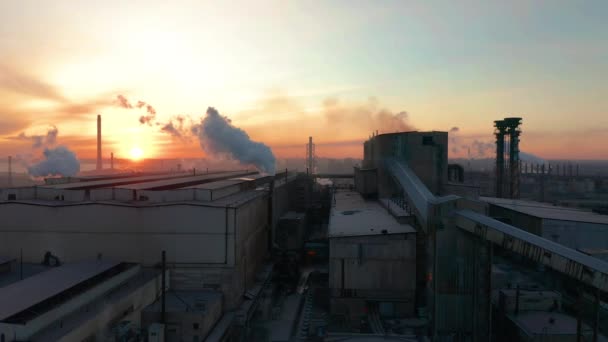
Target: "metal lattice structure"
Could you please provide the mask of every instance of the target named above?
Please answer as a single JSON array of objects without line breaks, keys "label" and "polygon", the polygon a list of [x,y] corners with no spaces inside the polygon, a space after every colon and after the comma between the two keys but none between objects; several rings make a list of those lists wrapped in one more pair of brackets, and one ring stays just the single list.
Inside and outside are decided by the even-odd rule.
[{"label": "metal lattice structure", "polygon": [[517,117],[513,117],[495,121],[494,124],[495,129],[494,134],[496,138],[496,197],[502,198],[506,197],[511,198],[519,198],[519,182],[520,169],[519,144],[521,132],[520,126],[522,119]]}]

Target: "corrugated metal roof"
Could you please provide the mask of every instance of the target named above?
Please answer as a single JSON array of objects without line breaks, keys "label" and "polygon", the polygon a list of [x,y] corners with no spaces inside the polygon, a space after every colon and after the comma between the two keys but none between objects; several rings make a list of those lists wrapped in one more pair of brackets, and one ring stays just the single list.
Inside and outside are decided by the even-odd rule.
[{"label": "corrugated metal roof", "polygon": [[232,186],[247,182],[246,180],[227,179],[229,180],[223,180],[206,183],[192,186],[185,187],[182,189],[203,189],[214,190]]},{"label": "corrugated metal roof", "polygon": [[198,183],[210,182],[214,180],[218,180],[238,176],[242,176],[250,174],[255,172],[249,171],[225,171],[227,172],[222,172],[210,174],[205,174],[194,176],[176,178],[132,184],[121,186],[116,186],[117,188],[133,190],[144,190],[167,189],[174,189],[188,187]]},{"label": "corrugated metal roof", "polygon": [[608,225],[608,216],[573,208],[554,206],[549,204],[531,201],[523,200],[507,199],[487,197],[481,197],[480,199],[485,202],[501,207],[539,218],[546,219],[603,224]]},{"label": "corrugated metal roof", "polygon": [[115,187],[121,185],[159,180],[191,176],[193,174],[189,172],[187,173],[174,173],[150,176],[130,177],[125,178],[90,181],[63,184],[47,185],[41,186],[45,188],[60,189],[68,190],[71,189],[83,189],[102,188]]},{"label": "corrugated metal roof", "polygon": [[412,226],[405,224],[401,224],[381,206],[376,201],[365,201],[358,192],[351,191],[339,191],[334,194],[335,203],[331,212],[329,224],[329,237],[336,237],[374,235],[383,235],[382,231],[386,230],[386,234],[392,234],[415,233],[416,231]]},{"label": "corrugated metal roof", "polygon": [[103,272],[119,264],[118,262],[99,260],[93,261],[86,261],[68,264],[48,270],[2,288],[0,288],[0,321],[29,308],[74,286]]}]

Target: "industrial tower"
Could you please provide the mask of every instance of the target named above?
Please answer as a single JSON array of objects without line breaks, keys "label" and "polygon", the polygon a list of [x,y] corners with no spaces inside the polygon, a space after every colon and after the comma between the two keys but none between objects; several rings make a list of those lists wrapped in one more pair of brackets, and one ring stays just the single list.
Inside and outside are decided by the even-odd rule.
[{"label": "industrial tower", "polygon": [[315,151],[315,145],[313,144],[312,137],[309,137],[309,141],[307,145],[306,146],[306,165],[307,173],[312,174],[316,173],[315,166],[316,168]]},{"label": "industrial tower", "polygon": [[503,198],[519,198],[519,178],[520,172],[519,143],[521,132],[520,126],[522,122],[522,118],[514,117],[495,121],[494,124],[495,129],[494,134],[496,138],[496,197]]}]

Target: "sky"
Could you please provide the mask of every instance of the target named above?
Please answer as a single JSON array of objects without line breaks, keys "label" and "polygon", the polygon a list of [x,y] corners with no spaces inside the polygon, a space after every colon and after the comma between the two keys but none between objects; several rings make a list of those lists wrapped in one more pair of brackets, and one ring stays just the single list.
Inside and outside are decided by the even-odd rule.
[{"label": "sky", "polygon": [[[488,152],[476,147],[492,144],[493,121],[511,116],[523,117],[521,150],[548,159],[608,159],[608,2],[602,1],[267,1],[57,1],[0,0],[0,155],[42,154],[40,148],[32,148],[32,136],[43,135],[54,126],[58,130],[57,143],[68,146],[82,158],[95,157],[96,114],[103,116],[104,156],[129,157],[135,150],[147,158],[205,157],[196,139],[162,133],[160,128],[180,114],[196,124],[211,105],[256,140],[268,144],[279,158],[304,157],[308,136],[314,137],[318,157],[362,157],[362,142],[375,131],[420,130],[451,131],[450,157],[478,157]],[[146,107],[126,109],[118,105],[117,96],[122,94],[133,105],[143,100],[157,112],[155,124],[139,124]]]}]

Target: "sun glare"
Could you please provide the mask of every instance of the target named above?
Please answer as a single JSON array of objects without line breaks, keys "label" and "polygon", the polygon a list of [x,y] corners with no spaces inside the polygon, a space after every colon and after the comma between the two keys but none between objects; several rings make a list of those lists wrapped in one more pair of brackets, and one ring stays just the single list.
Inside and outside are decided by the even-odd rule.
[{"label": "sun glare", "polygon": [[144,153],[142,149],[138,147],[133,147],[130,151],[130,156],[132,160],[140,160],[143,156]]}]

